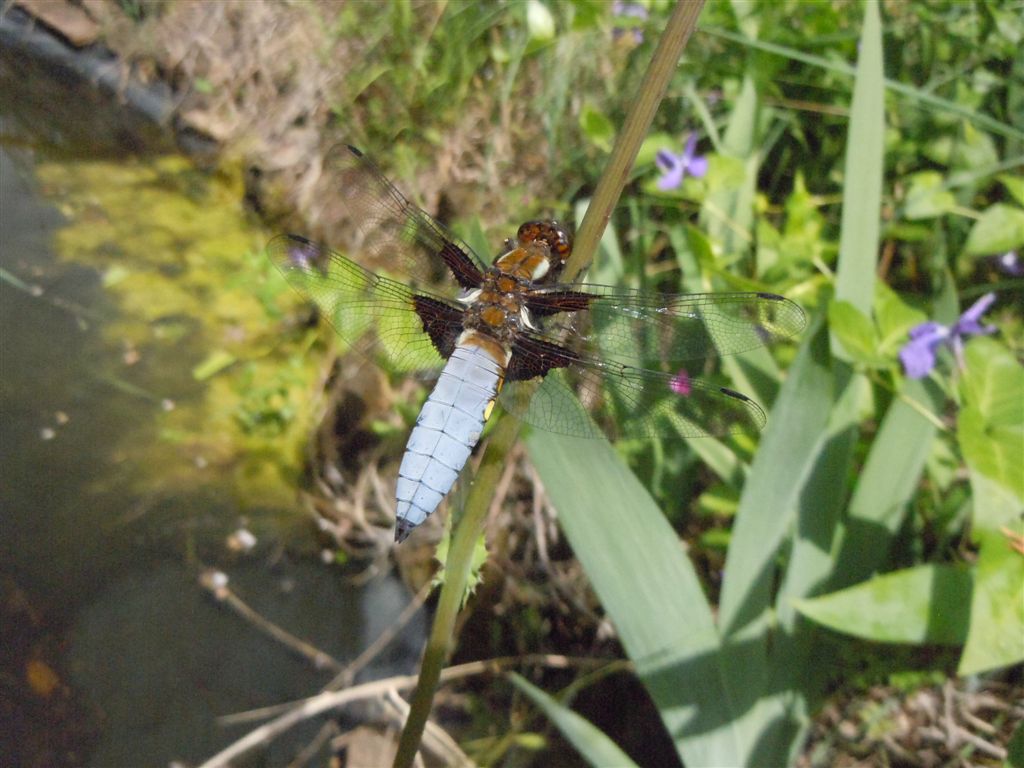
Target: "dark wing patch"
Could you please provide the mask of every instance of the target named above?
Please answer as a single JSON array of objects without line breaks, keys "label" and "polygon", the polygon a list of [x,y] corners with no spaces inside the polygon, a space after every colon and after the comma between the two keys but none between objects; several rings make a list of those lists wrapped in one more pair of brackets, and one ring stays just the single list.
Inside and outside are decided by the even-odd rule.
[{"label": "dark wing patch", "polygon": [[443,261],[447,265],[453,276],[462,288],[469,290],[480,287],[483,281],[483,274],[470,257],[452,241],[446,241],[439,254]]},{"label": "dark wing patch", "polygon": [[464,310],[439,300],[427,296],[415,295],[412,300],[416,311],[422,322],[424,331],[430,338],[434,346],[442,357],[447,358],[452,354],[459,336],[463,329],[463,320]]},{"label": "dark wing patch", "polygon": [[565,367],[578,361],[578,357],[562,346],[532,335],[521,334],[513,341],[511,358],[506,371],[506,380],[511,381],[526,380],[544,375],[553,368]]},{"label": "dark wing patch", "polygon": [[525,303],[531,313],[534,317],[542,318],[561,312],[575,312],[586,309],[596,297],[592,294],[570,290],[560,290],[554,292],[548,291],[527,294]]}]

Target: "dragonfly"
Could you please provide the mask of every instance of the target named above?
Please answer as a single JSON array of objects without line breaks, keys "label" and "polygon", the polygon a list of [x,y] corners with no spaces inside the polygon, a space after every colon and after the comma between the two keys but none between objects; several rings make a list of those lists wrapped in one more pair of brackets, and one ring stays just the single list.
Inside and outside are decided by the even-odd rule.
[{"label": "dragonfly", "polygon": [[778,294],[763,292],[670,294],[594,284],[560,282],[559,276],[573,248],[570,230],[554,220],[527,221],[489,264],[425,211],[412,204],[360,149],[343,144],[331,152],[327,164],[337,174],[341,205],[355,235],[343,254],[296,234],[277,235],[268,245],[269,256],[287,280],[353,346],[395,371],[438,376],[411,432],[397,477],[395,542],[401,542],[436,509],[451,490],[477,442],[497,400],[507,412],[534,426],[576,437],[645,438],[666,434],[695,437],[761,429],[767,418],[751,398],[709,379],[715,360],[799,335],[806,319],[800,306]]}]

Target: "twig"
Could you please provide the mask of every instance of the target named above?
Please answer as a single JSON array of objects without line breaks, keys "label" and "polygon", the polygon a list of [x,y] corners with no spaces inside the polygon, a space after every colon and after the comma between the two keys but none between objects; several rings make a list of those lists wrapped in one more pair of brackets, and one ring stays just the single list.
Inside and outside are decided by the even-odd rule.
[{"label": "twig", "polygon": [[488,516],[492,518],[504,504],[508,493],[509,488],[517,470],[521,456],[521,450],[517,443],[509,452],[505,468],[496,485]]},{"label": "twig", "polygon": [[957,744],[957,726],[953,716],[953,695],[954,691],[952,681],[947,679],[942,688],[943,698],[943,719],[946,729],[946,735],[945,746],[951,753],[955,751]]},{"label": "twig", "polygon": [[329,721],[320,729],[314,739],[309,742],[289,764],[287,768],[300,768],[310,762],[324,746],[337,734],[338,728],[337,724],[333,721]]},{"label": "twig", "polygon": [[431,591],[432,583],[428,581],[413,598],[394,621],[365,649],[352,661],[348,664],[325,686],[324,690],[337,690],[351,685],[355,675],[383,650],[393,639],[399,631],[403,629],[425,602]]},{"label": "twig", "polygon": [[979,718],[973,714],[964,707],[960,709],[959,715],[970,725],[978,730],[990,735],[997,735],[998,729],[990,723]]},{"label": "twig", "polygon": [[262,616],[248,605],[227,586],[227,578],[220,571],[206,570],[199,577],[200,585],[207,589],[216,600],[227,605],[239,615],[271,638],[308,660],[318,669],[343,670],[343,665],[337,659],[297,637]]},{"label": "twig", "polygon": [[886,734],[881,738],[882,742],[891,753],[901,760],[912,766],[923,766],[924,764],[920,758],[906,749],[891,735]]},{"label": "twig", "polygon": [[633,102],[630,107],[576,236],[574,248],[562,274],[562,279],[570,283],[593,258],[599,242],[627,180],[640,148],[688,41],[696,25],[703,6],[703,0],[682,0],[675,5]]},{"label": "twig", "polygon": [[243,737],[212,757],[202,764],[199,768],[223,768],[252,749],[275,738],[299,723],[355,701],[382,696],[390,688],[407,688],[415,684],[415,676],[402,676],[375,681],[340,691],[323,692],[294,705],[289,705],[289,710],[279,717],[251,731]]},{"label": "twig", "polygon": [[532,496],[532,516],[534,520],[535,535],[538,557],[545,571],[550,572],[552,571],[548,550],[546,525],[543,516],[543,495],[541,483],[535,469],[530,465],[528,471],[534,486],[534,492]]},{"label": "twig", "polygon": [[395,768],[410,768],[415,757],[431,708],[434,695],[454,640],[454,632],[473,559],[477,539],[485,524],[494,490],[504,467],[504,461],[518,434],[519,423],[509,418],[501,418],[492,434],[479,469],[475,474],[460,522],[454,526],[445,567],[445,578],[438,601],[432,626],[424,651],[419,675],[410,705],[410,714],[401,735],[394,764]]},{"label": "twig", "polygon": [[34,298],[44,302],[71,315],[81,330],[89,328],[88,320],[98,323],[103,320],[98,313],[81,306],[58,295],[47,295],[46,290],[40,285],[27,283],[23,281],[14,274],[0,267],[0,282],[4,282]]},{"label": "twig", "polygon": [[220,716],[216,719],[219,726],[226,727],[266,720],[289,711],[302,701],[289,701]]},{"label": "twig", "polygon": [[[356,701],[384,696],[389,690],[405,690],[414,687],[418,677],[411,675],[387,678],[366,683],[341,691],[326,691],[303,700],[280,706],[287,706],[289,710],[277,718],[253,730],[202,764],[199,768],[226,768],[231,762],[253,749],[275,738],[297,724],[324,713]],[[578,659],[557,655],[536,654],[522,657],[508,657],[472,662],[445,669],[441,674],[441,681],[446,682],[487,673],[496,674],[509,667],[539,665],[555,668],[601,666],[607,660],[591,659]]]},{"label": "twig", "polygon": [[957,733],[959,739],[968,743],[973,746],[979,751],[985,753],[988,757],[993,757],[999,760],[1005,760],[1007,756],[1007,750],[999,746],[987,741],[976,734],[959,726],[955,726]]}]

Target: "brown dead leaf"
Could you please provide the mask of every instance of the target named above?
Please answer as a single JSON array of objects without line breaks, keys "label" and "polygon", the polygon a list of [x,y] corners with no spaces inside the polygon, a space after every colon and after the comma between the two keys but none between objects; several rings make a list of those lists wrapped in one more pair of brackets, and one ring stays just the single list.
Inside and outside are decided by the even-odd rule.
[{"label": "brown dead leaf", "polygon": [[44,662],[37,659],[30,659],[26,664],[26,679],[31,689],[40,697],[49,698],[60,683],[60,678],[52,668]]}]

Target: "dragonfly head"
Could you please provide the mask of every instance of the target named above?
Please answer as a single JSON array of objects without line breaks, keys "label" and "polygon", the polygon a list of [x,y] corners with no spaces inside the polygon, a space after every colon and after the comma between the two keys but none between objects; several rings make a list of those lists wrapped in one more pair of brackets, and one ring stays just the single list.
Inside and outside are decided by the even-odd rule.
[{"label": "dragonfly head", "polygon": [[546,273],[545,278],[552,279],[558,275],[572,251],[572,237],[567,228],[555,220],[538,220],[527,222],[521,225],[517,233],[517,239],[521,248],[533,244],[542,244],[546,246],[549,256],[549,268]]}]

